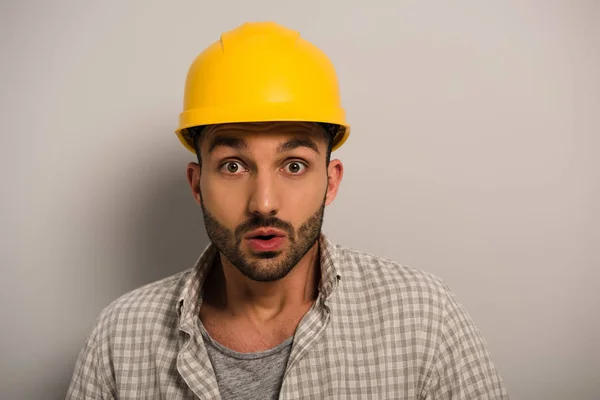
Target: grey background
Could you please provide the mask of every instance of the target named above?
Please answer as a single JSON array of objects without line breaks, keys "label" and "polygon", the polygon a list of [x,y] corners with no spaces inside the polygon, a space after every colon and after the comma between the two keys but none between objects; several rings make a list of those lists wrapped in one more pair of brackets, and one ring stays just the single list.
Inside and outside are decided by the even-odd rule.
[{"label": "grey background", "polygon": [[264,1],[2,1],[0,6],[1,164],[2,181],[0,315],[0,399],[58,399],[64,396],[76,357],[100,310],[124,292],[191,266],[206,243],[201,216],[185,182],[184,167],[193,157],[182,148],[173,133],[181,107],[184,78],[192,59],[223,32],[246,21],[273,20],[296,29],[328,53],[338,69],[344,103],[353,131],[347,144],[333,155],[345,161],[346,173],[338,198],[327,210],[324,230],[336,242],[436,273],[448,282],[480,327],[513,399],[598,399],[600,360],[599,324],[599,216],[600,6],[599,1]]}]

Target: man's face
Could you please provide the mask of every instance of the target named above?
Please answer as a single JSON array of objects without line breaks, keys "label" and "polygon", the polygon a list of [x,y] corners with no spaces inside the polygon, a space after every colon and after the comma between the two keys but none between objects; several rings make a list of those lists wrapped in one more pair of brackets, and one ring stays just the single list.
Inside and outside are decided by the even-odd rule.
[{"label": "man's face", "polygon": [[[201,145],[202,165],[199,169],[198,190],[208,236],[221,253],[244,275],[255,281],[274,281],[285,277],[319,239],[322,224],[325,205],[333,200],[328,182],[328,169],[326,165],[327,143],[319,125],[310,123],[281,122],[254,124],[227,124],[212,126],[205,132]],[[334,160],[329,166],[336,165],[340,161]]]}]

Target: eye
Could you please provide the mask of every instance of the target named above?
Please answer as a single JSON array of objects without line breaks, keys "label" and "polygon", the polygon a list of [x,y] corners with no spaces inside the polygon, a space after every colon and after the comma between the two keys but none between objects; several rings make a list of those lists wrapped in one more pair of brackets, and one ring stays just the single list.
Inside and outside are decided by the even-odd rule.
[{"label": "eye", "polygon": [[234,161],[230,161],[221,165],[221,171],[222,171],[228,174],[235,175],[245,170],[243,166],[240,162]]},{"label": "eye", "polygon": [[298,175],[300,174],[307,168],[305,164],[301,162],[297,161],[294,161],[289,163],[284,167],[288,170],[287,171],[294,175]]}]

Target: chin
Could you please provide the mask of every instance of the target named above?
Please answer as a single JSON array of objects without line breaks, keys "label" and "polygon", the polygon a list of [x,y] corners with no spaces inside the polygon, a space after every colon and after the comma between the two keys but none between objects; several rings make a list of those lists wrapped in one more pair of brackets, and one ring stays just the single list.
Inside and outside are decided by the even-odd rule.
[{"label": "chin", "polygon": [[252,253],[253,258],[256,259],[272,259],[277,258],[277,257],[282,255],[284,253],[281,251],[276,251],[278,252],[272,251],[268,251],[266,252]]}]

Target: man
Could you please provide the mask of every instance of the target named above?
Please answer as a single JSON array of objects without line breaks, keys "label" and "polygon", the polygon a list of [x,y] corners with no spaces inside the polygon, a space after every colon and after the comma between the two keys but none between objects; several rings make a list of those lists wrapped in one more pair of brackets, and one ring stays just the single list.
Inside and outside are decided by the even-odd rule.
[{"label": "man", "polygon": [[226,33],[195,60],[187,75],[184,108],[177,133],[181,142],[198,156],[198,163],[189,163],[186,174],[196,202],[201,206],[210,243],[192,269],[126,294],[103,311],[78,360],[67,398],[261,399],[340,398],[448,399],[504,399],[508,398],[478,330],[445,284],[433,275],[390,261],[332,244],[321,232],[324,210],[335,198],[343,176],[343,163],[330,159],[330,153],[342,145],[350,133],[340,103],[336,72],[326,56],[296,33],[274,23],[252,23]]}]

